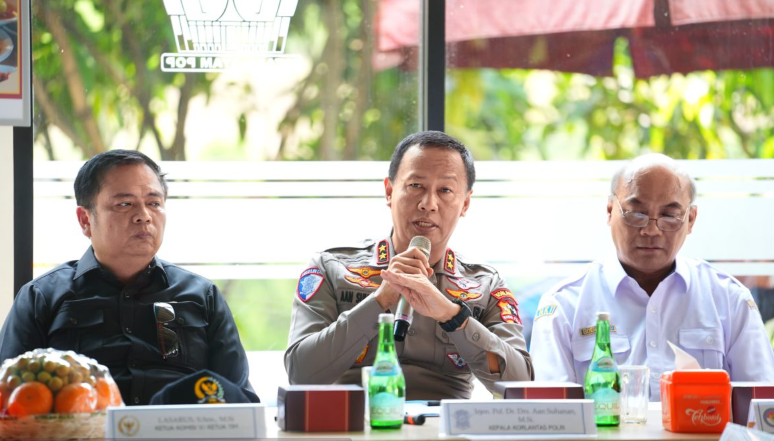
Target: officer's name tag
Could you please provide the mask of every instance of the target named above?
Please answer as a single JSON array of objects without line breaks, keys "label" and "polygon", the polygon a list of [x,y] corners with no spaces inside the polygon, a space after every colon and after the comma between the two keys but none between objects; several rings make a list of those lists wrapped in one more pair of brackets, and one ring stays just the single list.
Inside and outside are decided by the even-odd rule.
[{"label": "officer's name tag", "polygon": [[266,437],[265,406],[258,404],[214,404],[210,405],[184,405],[138,406],[107,409],[106,439],[135,439],[152,438],[157,439],[170,438],[199,439],[203,438],[218,439],[246,439]]},{"label": "officer's name tag", "polygon": [[593,435],[597,434],[593,411],[593,401],[584,399],[562,400],[509,400],[490,401],[441,400],[441,411],[440,434],[448,436],[459,435],[480,435],[484,436],[499,435],[515,436],[564,435]]},{"label": "officer's name tag", "polygon": [[750,401],[750,406],[748,422],[748,427],[768,433],[774,433],[774,400],[770,399],[754,399]]}]

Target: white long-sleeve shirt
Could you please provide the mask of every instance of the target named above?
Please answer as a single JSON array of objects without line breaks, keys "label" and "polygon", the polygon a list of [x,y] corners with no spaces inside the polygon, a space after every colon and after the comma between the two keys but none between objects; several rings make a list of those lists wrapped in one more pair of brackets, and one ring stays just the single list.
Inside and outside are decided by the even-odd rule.
[{"label": "white long-sleeve shirt", "polygon": [[685,259],[678,256],[674,272],[667,276],[650,296],[626,273],[616,257],[590,264],[585,273],[565,280],[542,296],[534,321],[530,351],[535,369],[536,380],[570,381],[583,384],[595,342],[596,312],[610,311],[611,345],[617,364],[646,365],[651,368],[650,399],[657,402],[660,398],[659,378],[663,372],[675,369],[674,354],[666,342],[674,343],[697,359],[702,368],[725,369],[733,381],[774,381],[774,353],[767,338],[761,316],[749,290],[734,278],[714,268],[703,260]]}]

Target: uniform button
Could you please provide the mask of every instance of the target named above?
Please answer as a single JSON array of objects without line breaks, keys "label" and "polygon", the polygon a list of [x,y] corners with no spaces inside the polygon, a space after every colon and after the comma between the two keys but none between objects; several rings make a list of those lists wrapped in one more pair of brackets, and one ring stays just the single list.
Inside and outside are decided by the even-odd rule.
[{"label": "uniform button", "polygon": [[655,348],[657,347],[657,343],[655,341],[651,341],[649,344],[650,347]]},{"label": "uniform button", "polygon": [[129,334],[132,334],[132,330],[128,327],[126,329],[125,327],[125,331]]},{"label": "uniform button", "polygon": [[474,333],[472,337],[472,338],[474,341],[478,341],[480,338],[480,337],[479,333]]},{"label": "uniform button", "polygon": [[408,333],[409,336],[413,336],[417,333],[416,332],[413,328],[409,330]]},{"label": "uniform button", "polygon": [[177,319],[177,322],[182,325],[186,322],[185,321],[184,318],[181,317]]},{"label": "uniform button", "polygon": [[715,340],[711,337],[707,337],[706,342],[709,344],[713,344]]},{"label": "uniform button", "polygon": [[655,314],[657,311],[658,310],[654,307],[651,307],[650,310],[651,313]]},{"label": "uniform button", "polygon": [[448,337],[446,333],[447,332],[442,332],[441,336],[442,336],[443,339],[448,339]]},{"label": "uniform button", "polygon": [[78,323],[77,319],[76,319],[72,317],[69,320],[71,324],[76,325]]},{"label": "uniform button", "polygon": [[133,401],[135,404],[139,404],[140,400],[139,397],[135,397],[134,396]]}]

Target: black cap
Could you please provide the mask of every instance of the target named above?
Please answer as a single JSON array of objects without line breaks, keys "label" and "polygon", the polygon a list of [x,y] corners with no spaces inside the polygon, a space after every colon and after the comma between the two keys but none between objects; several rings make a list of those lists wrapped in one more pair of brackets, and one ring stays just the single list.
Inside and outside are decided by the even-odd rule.
[{"label": "black cap", "polygon": [[207,370],[201,370],[167,385],[151,397],[149,404],[153,405],[176,404],[207,404],[230,403],[260,403],[259,397],[251,391],[245,390],[220,375]]}]

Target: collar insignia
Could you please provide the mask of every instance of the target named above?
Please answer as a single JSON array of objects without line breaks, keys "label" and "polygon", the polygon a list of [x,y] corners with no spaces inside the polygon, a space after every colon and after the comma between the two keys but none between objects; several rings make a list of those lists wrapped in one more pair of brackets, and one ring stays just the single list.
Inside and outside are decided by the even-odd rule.
[{"label": "collar insignia", "polygon": [[386,239],[382,239],[378,244],[376,249],[377,265],[384,265],[389,263],[390,257],[389,243]]},{"label": "collar insignia", "polygon": [[444,267],[446,271],[452,274],[456,273],[456,257],[454,251],[449,248],[446,252],[445,259]]}]

